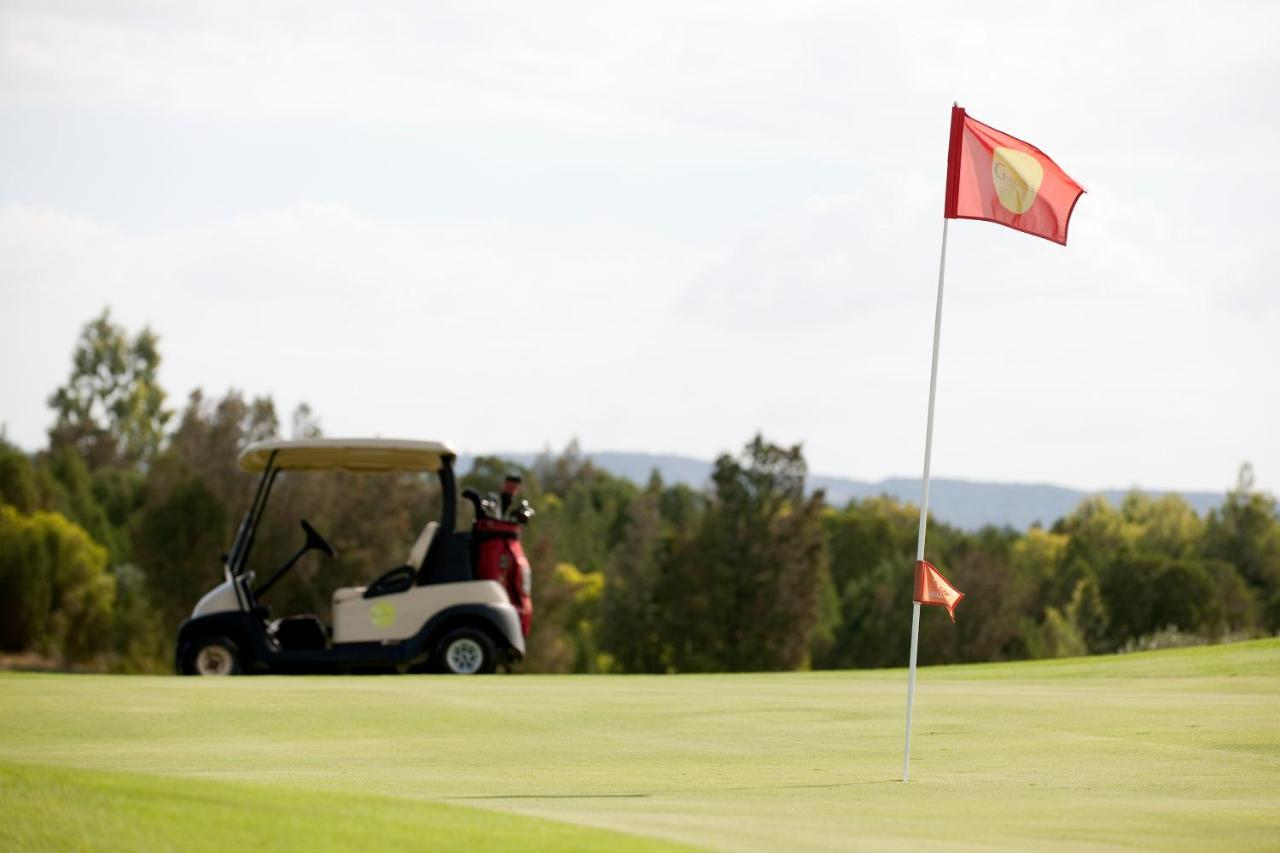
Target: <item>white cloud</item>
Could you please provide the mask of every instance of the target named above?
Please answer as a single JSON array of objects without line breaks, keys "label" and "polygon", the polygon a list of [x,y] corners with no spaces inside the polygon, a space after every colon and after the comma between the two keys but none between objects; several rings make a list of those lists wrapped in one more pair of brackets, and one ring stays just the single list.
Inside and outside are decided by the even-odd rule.
[{"label": "white cloud", "polygon": [[[308,398],[333,428],[362,432],[422,434],[467,428],[466,441],[477,446],[531,446],[564,433],[564,405],[582,405],[575,384],[607,384],[609,370],[629,358],[630,334],[640,325],[660,328],[665,291],[688,274],[688,261],[565,250],[563,242],[534,246],[527,235],[507,235],[502,227],[447,228],[372,220],[336,203],[310,204],[241,217],[212,226],[137,233],[17,206],[0,209],[0,280],[6,281],[5,361],[25,360],[39,369],[5,376],[2,396],[16,407],[9,424],[20,441],[35,443],[42,420],[39,401],[63,378],[76,328],[108,303],[121,321],[135,328],[149,322],[162,336],[165,384],[178,395],[199,384],[214,392],[232,384],[256,393],[275,393],[285,406]],[[541,422],[541,432],[520,439],[507,419]],[[546,393],[551,404],[518,412]],[[511,399],[517,415],[504,414]]]},{"label": "white cloud", "polygon": [[[17,369],[0,378],[1,417],[24,444],[41,440],[45,396],[62,379],[77,327],[108,302],[130,327],[149,322],[163,335],[165,383],[178,398],[194,385],[274,393],[285,408],[307,398],[333,431],[444,435],[475,449],[527,448],[579,434],[589,446],[711,454],[737,445],[758,428],[779,440],[806,441],[815,470],[861,477],[912,474],[918,468],[928,365],[947,102],[957,97],[983,119],[1041,145],[1087,186],[1066,250],[982,223],[953,223],[935,462],[938,473],[992,479],[1209,487],[1228,484],[1240,459],[1252,458],[1264,486],[1280,482],[1279,404],[1268,393],[1278,359],[1275,232],[1280,20],[1268,4],[1076,4],[1069,10],[997,4],[457,4],[13,4],[0,11],[0,116],[14,132],[0,142],[0,355]],[[448,137],[451,157],[414,146]]]}]

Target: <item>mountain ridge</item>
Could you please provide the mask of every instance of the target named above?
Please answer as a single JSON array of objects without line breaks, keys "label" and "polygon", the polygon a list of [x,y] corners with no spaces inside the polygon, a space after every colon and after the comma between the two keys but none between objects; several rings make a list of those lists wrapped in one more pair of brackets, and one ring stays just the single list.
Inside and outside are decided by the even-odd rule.
[{"label": "mountain ridge", "polygon": [[[1086,490],[1045,483],[1009,483],[933,477],[930,482],[930,508],[933,518],[970,531],[989,525],[1024,530],[1037,523],[1047,526],[1071,512],[1084,498],[1102,496],[1115,506],[1132,490],[1155,496],[1179,494],[1202,516],[1222,503],[1226,493],[1139,488]],[[582,456],[609,473],[644,485],[655,468],[666,483],[700,488],[708,484],[714,463],[682,455],[616,451],[584,451]],[[824,489],[828,502],[836,506],[885,494],[904,502],[919,504],[920,478],[896,477],[872,481],[810,473],[805,480],[809,489]],[[528,466],[541,454],[528,452],[500,452],[487,454],[461,454],[457,470],[466,472],[477,455],[495,456]]]}]

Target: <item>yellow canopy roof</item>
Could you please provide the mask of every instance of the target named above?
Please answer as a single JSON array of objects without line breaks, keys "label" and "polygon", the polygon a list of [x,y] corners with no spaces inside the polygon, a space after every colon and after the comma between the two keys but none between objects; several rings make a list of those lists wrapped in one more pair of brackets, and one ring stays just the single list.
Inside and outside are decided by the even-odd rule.
[{"label": "yellow canopy roof", "polygon": [[383,439],[318,438],[302,440],[273,440],[257,442],[246,448],[238,457],[241,470],[252,472],[264,471],[274,452],[274,468],[290,471],[341,470],[362,473],[374,473],[396,471],[438,471],[442,465],[442,456],[456,457],[456,450],[447,442]]}]

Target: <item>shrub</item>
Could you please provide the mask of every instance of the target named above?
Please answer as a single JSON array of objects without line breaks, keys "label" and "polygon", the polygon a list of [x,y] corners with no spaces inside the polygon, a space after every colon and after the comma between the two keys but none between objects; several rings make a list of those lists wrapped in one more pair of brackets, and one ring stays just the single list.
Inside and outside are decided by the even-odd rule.
[{"label": "shrub", "polygon": [[85,531],[58,513],[40,511],[26,517],[8,505],[0,507],[0,648],[9,651],[34,649],[70,662],[85,660],[110,648],[116,580],[106,571],[107,553]]}]

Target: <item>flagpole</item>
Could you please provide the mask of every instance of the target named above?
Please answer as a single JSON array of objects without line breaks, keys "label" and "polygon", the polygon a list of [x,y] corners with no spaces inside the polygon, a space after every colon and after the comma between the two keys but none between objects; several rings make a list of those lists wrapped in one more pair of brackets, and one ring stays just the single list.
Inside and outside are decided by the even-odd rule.
[{"label": "flagpole", "polygon": [[[917,561],[924,560],[929,494],[931,452],[938,367],[948,224],[949,220],[944,216],[933,338],[931,371],[927,415],[927,420],[917,545]],[[918,641],[921,603],[913,602],[906,718],[906,728],[902,777],[904,783],[908,782],[912,716],[916,677]]]}]

